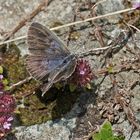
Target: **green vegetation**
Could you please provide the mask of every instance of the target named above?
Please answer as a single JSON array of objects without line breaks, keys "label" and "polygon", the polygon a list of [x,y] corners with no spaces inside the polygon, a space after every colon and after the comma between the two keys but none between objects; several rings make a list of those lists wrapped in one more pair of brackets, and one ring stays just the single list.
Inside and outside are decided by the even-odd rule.
[{"label": "green vegetation", "polygon": [[114,135],[114,132],[113,134],[111,123],[109,121],[105,121],[102,126],[99,132],[98,132],[94,134],[93,133],[92,139],[95,140],[124,140],[125,139],[124,136],[120,135],[122,136],[118,136]]}]

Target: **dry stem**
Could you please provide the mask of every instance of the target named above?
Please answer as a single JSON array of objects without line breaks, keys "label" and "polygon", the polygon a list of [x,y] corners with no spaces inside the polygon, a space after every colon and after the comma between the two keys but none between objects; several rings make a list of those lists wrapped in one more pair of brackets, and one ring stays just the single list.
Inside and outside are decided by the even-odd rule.
[{"label": "dry stem", "polygon": [[32,76],[31,76],[27,78],[23,80],[22,80],[17,83],[10,86],[10,90],[12,90],[19,86],[24,85],[22,84],[26,83],[32,79]]}]

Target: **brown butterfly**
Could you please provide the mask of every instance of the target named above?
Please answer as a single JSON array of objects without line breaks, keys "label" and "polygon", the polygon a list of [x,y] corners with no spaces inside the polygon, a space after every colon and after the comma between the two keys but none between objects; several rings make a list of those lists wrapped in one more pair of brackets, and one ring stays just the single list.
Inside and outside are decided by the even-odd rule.
[{"label": "brown butterfly", "polygon": [[43,96],[49,89],[55,83],[61,80],[64,80],[71,76],[75,69],[77,63],[77,59],[75,55],[70,53],[70,52],[68,49],[58,37],[51,31],[47,28],[38,23],[34,22],[36,23],[32,23],[28,30],[27,41],[27,42],[29,46],[29,51],[30,53],[26,60],[27,66],[27,68],[29,72],[34,78],[43,82],[44,83],[42,89],[41,87],[42,93]]}]

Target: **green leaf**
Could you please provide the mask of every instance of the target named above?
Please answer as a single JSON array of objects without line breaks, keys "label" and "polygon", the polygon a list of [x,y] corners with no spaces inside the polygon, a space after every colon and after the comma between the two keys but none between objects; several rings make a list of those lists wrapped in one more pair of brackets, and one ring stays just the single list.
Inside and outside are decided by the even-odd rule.
[{"label": "green leaf", "polygon": [[112,127],[110,122],[109,121],[105,121],[102,126],[102,130],[103,129],[111,130],[112,132]]},{"label": "green leaf", "polygon": [[70,82],[69,87],[70,92],[74,92],[77,87],[77,86],[71,83]]},{"label": "green leaf", "polygon": [[101,139],[106,140],[113,140],[113,134],[111,124],[109,121],[106,121],[103,125],[100,132],[101,138]]},{"label": "green leaf", "polygon": [[107,69],[109,73],[113,73],[113,66],[109,66]]},{"label": "green leaf", "polygon": [[10,87],[9,86],[5,86],[4,89],[6,91],[10,90]]},{"label": "green leaf", "polygon": [[93,133],[92,139],[95,140],[101,140],[101,137],[99,132],[94,134]]},{"label": "green leaf", "polygon": [[5,86],[8,85],[8,80],[7,79],[3,79],[2,82]]},{"label": "green leaf", "polygon": [[0,66],[0,74],[4,73],[3,72],[3,68],[4,67]]},{"label": "green leaf", "polygon": [[125,137],[121,135],[122,136],[115,136],[113,133],[111,123],[109,121],[105,121],[102,126],[99,132],[92,135],[92,139],[95,140],[125,140]]},{"label": "green leaf", "polygon": [[86,88],[90,90],[91,88],[91,84],[87,83],[86,86]]}]

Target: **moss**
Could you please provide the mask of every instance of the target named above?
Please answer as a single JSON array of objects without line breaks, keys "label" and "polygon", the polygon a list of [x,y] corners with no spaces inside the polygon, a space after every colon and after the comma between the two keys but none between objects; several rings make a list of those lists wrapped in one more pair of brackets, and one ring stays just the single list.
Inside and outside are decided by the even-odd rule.
[{"label": "moss", "polygon": [[26,108],[19,108],[20,114],[20,118],[19,116],[21,123],[22,121],[22,125],[30,125],[39,123],[46,122],[46,121],[51,119],[51,113],[52,105],[47,106],[38,99],[36,95],[32,95],[30,96],[25,98],[25,103],[24,101],[25,107]]},{"label": "moss", "polygon": [[[33,94],[24,98],[24,108],[19,108],[20,113],[18,118],[20,118],[21,125],[32,125],[34,124],[46,122],[46,121],[51,120],[57,119],[65,115],[72,107],[76,100],[79,95],[80,94],[71,93],[68,91],[62,92],[62,89],[58,90],[54,88],[52,88],[43,98],[40,93]],[[50,94],[54,94],[58,95],[52,101],[51,99],[53,98],[48,98],[49,93]],[[30,88],[29,82],[26,86],[26,89],[28,85]],[[23,91],[21,92],[21,88],[20,91],[22,94],[23,92]],[[27,90],[28,89],[24,90],[27,91]],[[19,94],[18,91],[17,94]]]},{"label": "moss", "polygon": [[25,78],[25,76],[26,78],[28,74],[25,67],[24,59],[20,57],[20,52],[16,45],[12,44],[13,45],[10,45],[8,50],[5,52],[3,58],[4,56],[3,62],[4,66],[8,72],[7,73],[8,78],[10,82],[10,83],[14,84],[12,83],[16,83],[21,80]]}]

